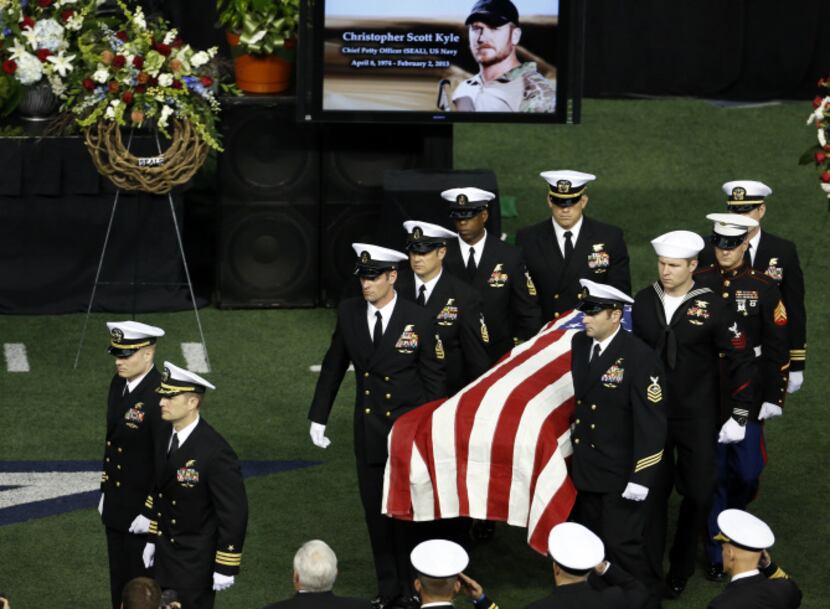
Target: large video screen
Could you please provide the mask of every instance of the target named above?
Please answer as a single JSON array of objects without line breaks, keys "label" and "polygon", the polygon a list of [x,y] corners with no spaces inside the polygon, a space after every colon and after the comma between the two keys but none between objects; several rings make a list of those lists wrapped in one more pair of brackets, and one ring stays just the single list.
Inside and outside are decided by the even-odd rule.
[{"label": "large video screen", "polygon": [[347,119],[357,117],[381,120],[501,120],[562,121],[566,97],[564,71],[567,53],[567,33],[557,0],[316,0],[309,33],[311,50],[303,55],[311,64],[306,86],[310,89],[305,110],[311,118]]}]

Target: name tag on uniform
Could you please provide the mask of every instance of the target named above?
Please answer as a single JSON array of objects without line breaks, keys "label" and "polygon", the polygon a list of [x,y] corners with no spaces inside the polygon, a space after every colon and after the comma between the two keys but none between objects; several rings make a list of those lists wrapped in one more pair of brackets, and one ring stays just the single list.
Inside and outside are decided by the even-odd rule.
[{"label": "name tag on uniform", "polygon": [[196,460],[190,460],[186,462],[185,467],[178,469],[176,473],[177,482],[182,486],[186,488],[193,488],[199,481],[199,471],[194,467],[196,464]]},{"label": "name tag on uniform", "polygon": [[419,340],[417,333],[415,333],[413,324],[407,324],[404,330],[395,344],[395,349],[402,354],[411,354],[418,348]]}]

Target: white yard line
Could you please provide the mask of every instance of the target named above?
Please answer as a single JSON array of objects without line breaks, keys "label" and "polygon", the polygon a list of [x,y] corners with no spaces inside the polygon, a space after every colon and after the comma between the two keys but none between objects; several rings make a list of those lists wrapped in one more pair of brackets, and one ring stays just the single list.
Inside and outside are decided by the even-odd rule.
[{"label": "white yard line", "polygon": [[181,344],[181,351],[186,363],[186,368],[192,372],[201,373],[205,373],[209,372],[204,346],[200,343],[196,342],[186,342]]},{"label": "white yard line", "polygon": [[25,345],[24,343],[4,343],[4,353],[8,372],[29,372],[30,368]]},{"label": "white yard line", "polygon": [[[313,365],[309,366],[309,371],[312,372],[319,373],[321,370],[321,365],[319,364],[315,364],[317,365]],[[354,367],[350,364],[348,368],[348,371],[354,371]]]}]

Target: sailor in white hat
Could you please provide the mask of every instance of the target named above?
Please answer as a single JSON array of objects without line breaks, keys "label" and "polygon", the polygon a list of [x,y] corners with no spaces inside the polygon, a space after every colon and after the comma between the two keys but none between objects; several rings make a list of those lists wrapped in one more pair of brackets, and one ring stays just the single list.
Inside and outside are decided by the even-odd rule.
[{"label": "sailor in white hat", "polygon": [[[751,180],[736,180],[724,183],[722,189],[727,196],[726,207],[729,212],[744,215],[757,221],[759,226],[750,229],[748,235],[747,264],[777,282],[788,314],[788,337],[790,361],[790,370],[787,393],[798,392],[803,383],[806,360],[806,316],[804,279],[796,246],[794,242],[761,229],[760,225],[766,213],[766,198],[772,194],[772,189],[762,182]],[[704,251],[701,257],[701,267],[714,262],[711,248]]]},{"label": "sailor in white hat", "polygon": [[359,488],[375,566],[378,585],[376,604],[384,607],[401,595],[412,596],[412,583],[408,566],[409,542],[408,523],[382,515],[383,480],[387,456],[388,434],[398,417],[420,405],[447,395],[444,362],[436,359],[436,342],[433,322],[427,311],[402,297],[398,284],[400,267],[408,260],[407,255],[395,250],[365,243],[353,243],[356,258],[355,271],[362,287],[362,297],[344,299],[338,307],[336,327],[326,353],[308,414],[311,440],[315,446],[326,448],[331,442],[326,435],[326,424],[348,367],[352,363],[355,371],[354,436]]},{"label": "sailor in white hat", "polygon": [[776,609],[794,609],[799,607],[802,595],[794,581],[772,561],[768,549],[774,544],[775,538],[769,526],[759,518],[745,511],[737,509],[727,509],[718,514],[717,523],[719,529],[713,540],[721,544],[724,568],[731,577],[731,581],[721,594],[710,602],[709,609],[754,609],[761,607]]},{"label": "sailor in white hat", "polygon": [[455,596],[461,591],[472,600],[476,609],[498,609],[498,607],[487,598],[478,582],[467,576],[463,572],[469,564],[469,556],[462,546],[454,542],[442,539],[432,539],[419,543],[410,553],[410,561],[416,573],[414,587],[420,599],[420,607],[434,609],[452,609]]},{"label": "sailor in white hat", "polygon": [[155,566],[155,579],[163,589],[175,589],[183,606],[212,609],[216,591],[226,590],[235,583],[235,576],[239,573],[248,517],[247,499],[237,456],[225,440],[200,414],[207,392],[216,388],[213,384],[198,374],[167,361],[156,393],[161,396],[162,418],[172,424],[171,432],[160,449],[155,462],[164,464],[156,480],[156,493],[147,499],[153,517],[150,526],[150,540],[144,548],[145,566]]},{"label": "sailor in white hat", "polygon": [[667,465],[659,471],[652,519],[646,533],[646,548],[653,564],[662,565],[668,527],[668,501],[674,484],[683,498],[669,557],[670,563],[666,578],[667,594],[676,599],[684,590],[696,567],[699,532],[706,522],[707,510],[714,488],[714,468],[716,448],[714,443],[700,442],[700,438],[715,437],[720,419],[720,383],[725,381],[733,396],[733,400],[747,410],[752,398],[751,385],[754,355],[751,349],[732,342],[734,334],[729,329],[735,320],[728,305],[719,294],[695,282],[694,273],[698,266],[698,254],[704,247],[704,240],[693,231],[675,230],[656,237],[651,242],[657,257],[658,280],[637,294],[632,311],[633,332],[658,353],[666,371],[668,388],[667,401],[668,439],[664,455]]},{"label": "sailor in white hat", "polygon": [[663,369],[654,350],[634,335],[621,329],[623,307],[634,300],[616,287],[581,278],[582,293],[579,307],[583,312],[585,330],[574,334],[571,344],[571,365],[576,403],[571,438],[573,449],[572,478],[578,491],[574,520],[594,531],[604,541],[609,558],[651,589],[657,589],[657,577],[645,555],[643,539],[648,511],[645,501],[655,481],[666,440],[666,422]]},{"label": "sailor in white hat", "polygon": [[157,437],[169,435],[169,425],[163,422],[154,390],[159,385],[160,375],[154,364],[157,340],[165,334],[164,329],[154,326],[130,320],[106,322],[109,333],[109,353],[113,355],[116,372],[110,385],[107,403],[107,421],[99,513],[106,528],[112,605],[116,609],[120,607],[123,587],[133,578],[145,575],[145,570],[141,568],[142,536],[148,532],[150,521],[144,513],[146,496],[152,492]]},{"label": "sailor in white hat", "polygon": [[521,229],[516,234],[516,244],[522,248],[531,278],[538,293],[543,322],[549,321],[576,307],[580,290],[578,279],[584,278],[615,287],[628,294],[631,288],[628,255],[622,232],[618,227],[596,221],[584,215],[584,210],[588,203],[587,185],[597,178],[592,174],[569,170],[542,171],[541,176],[547,185],[547,201],[552,218]]},{"label": "sailor in white hat", "polygon": [[[754,219],[742,214],[710,214],[706,217],[713,222],[712,242],[717,263],[695,274],[695,279],[701,287],[710,287],[728,305],[730,314],[737,322],[729,328],[733,333],[732,343],[737,347],[752,350],[754,355],[754,372],[750,380],[753,401],[734,404],[729,390],[723,389],[721,403],[733,403],[732,413],[722,413],[716,467],[717,488],[713,500],[708,523],[711,536],[716,532],[718,513],[727,507],[744,508],[755,494],[766,460],[761,421],[782,415],[788,381],[789,356],[788,341],[788,313],[776,282],[753,269],[744,260],[747,248],[747,233],[758,224]],[[725,576],[720,561],[720,547],[708,540],[707,549],[710,564],[706,574],[713,580],[723,580]]]},{"label": "sailor in white hat", "polygon": [[448,243],[457,240],[457,234],[439,225],[415,220],[403,222],[403,227],[407,234],[406,248],[408,252],[413,276],[407,275],[400,288],[403,297],[414,302],[424,308],[433,320],[437,348],[435,358],[445,362],[448,392],[452,395],[488,370],[491,362],[486,347],[490,342],[489,330],[482,309],[481,299],[478,293],[464,281],[444,271],[443,262],[447,254]]}]

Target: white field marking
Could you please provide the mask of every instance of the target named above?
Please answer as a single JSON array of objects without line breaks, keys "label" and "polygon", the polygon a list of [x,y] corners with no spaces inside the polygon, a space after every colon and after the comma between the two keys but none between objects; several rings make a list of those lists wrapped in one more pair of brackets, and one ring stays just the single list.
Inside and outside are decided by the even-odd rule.
[{"label": "white field marking", "polygon": [[24,343],[4,343],[4,353],[8,372],[29,372],[30,368],[25,345]]},{"label": "white field marking", "polygon": [[4,490],[0,495],[0,509],[11,507],[28,503],[52,499],[79,493],[93,491],[100,487],[101,471],[82,471],[80,472],[0,472],[0,486],[10,486],[15,488]]},{"label": "white field marking", "polygon": [[186,342],[181,344],[181,351],[186,363],[186,368],[192,372],[201,373],[206,373],[210,372],[206,359],[204,346],[198,342]]},{"label": "white field marking", "polygon": [[[317,365],[313,365],[309,366],[309,371],[313,372],[318,373],[321,371],[321,365],[319,364],[315,364]],[[354,368],[352,364],[350,364],[347,370],[350,371],[354,371]]]}]

